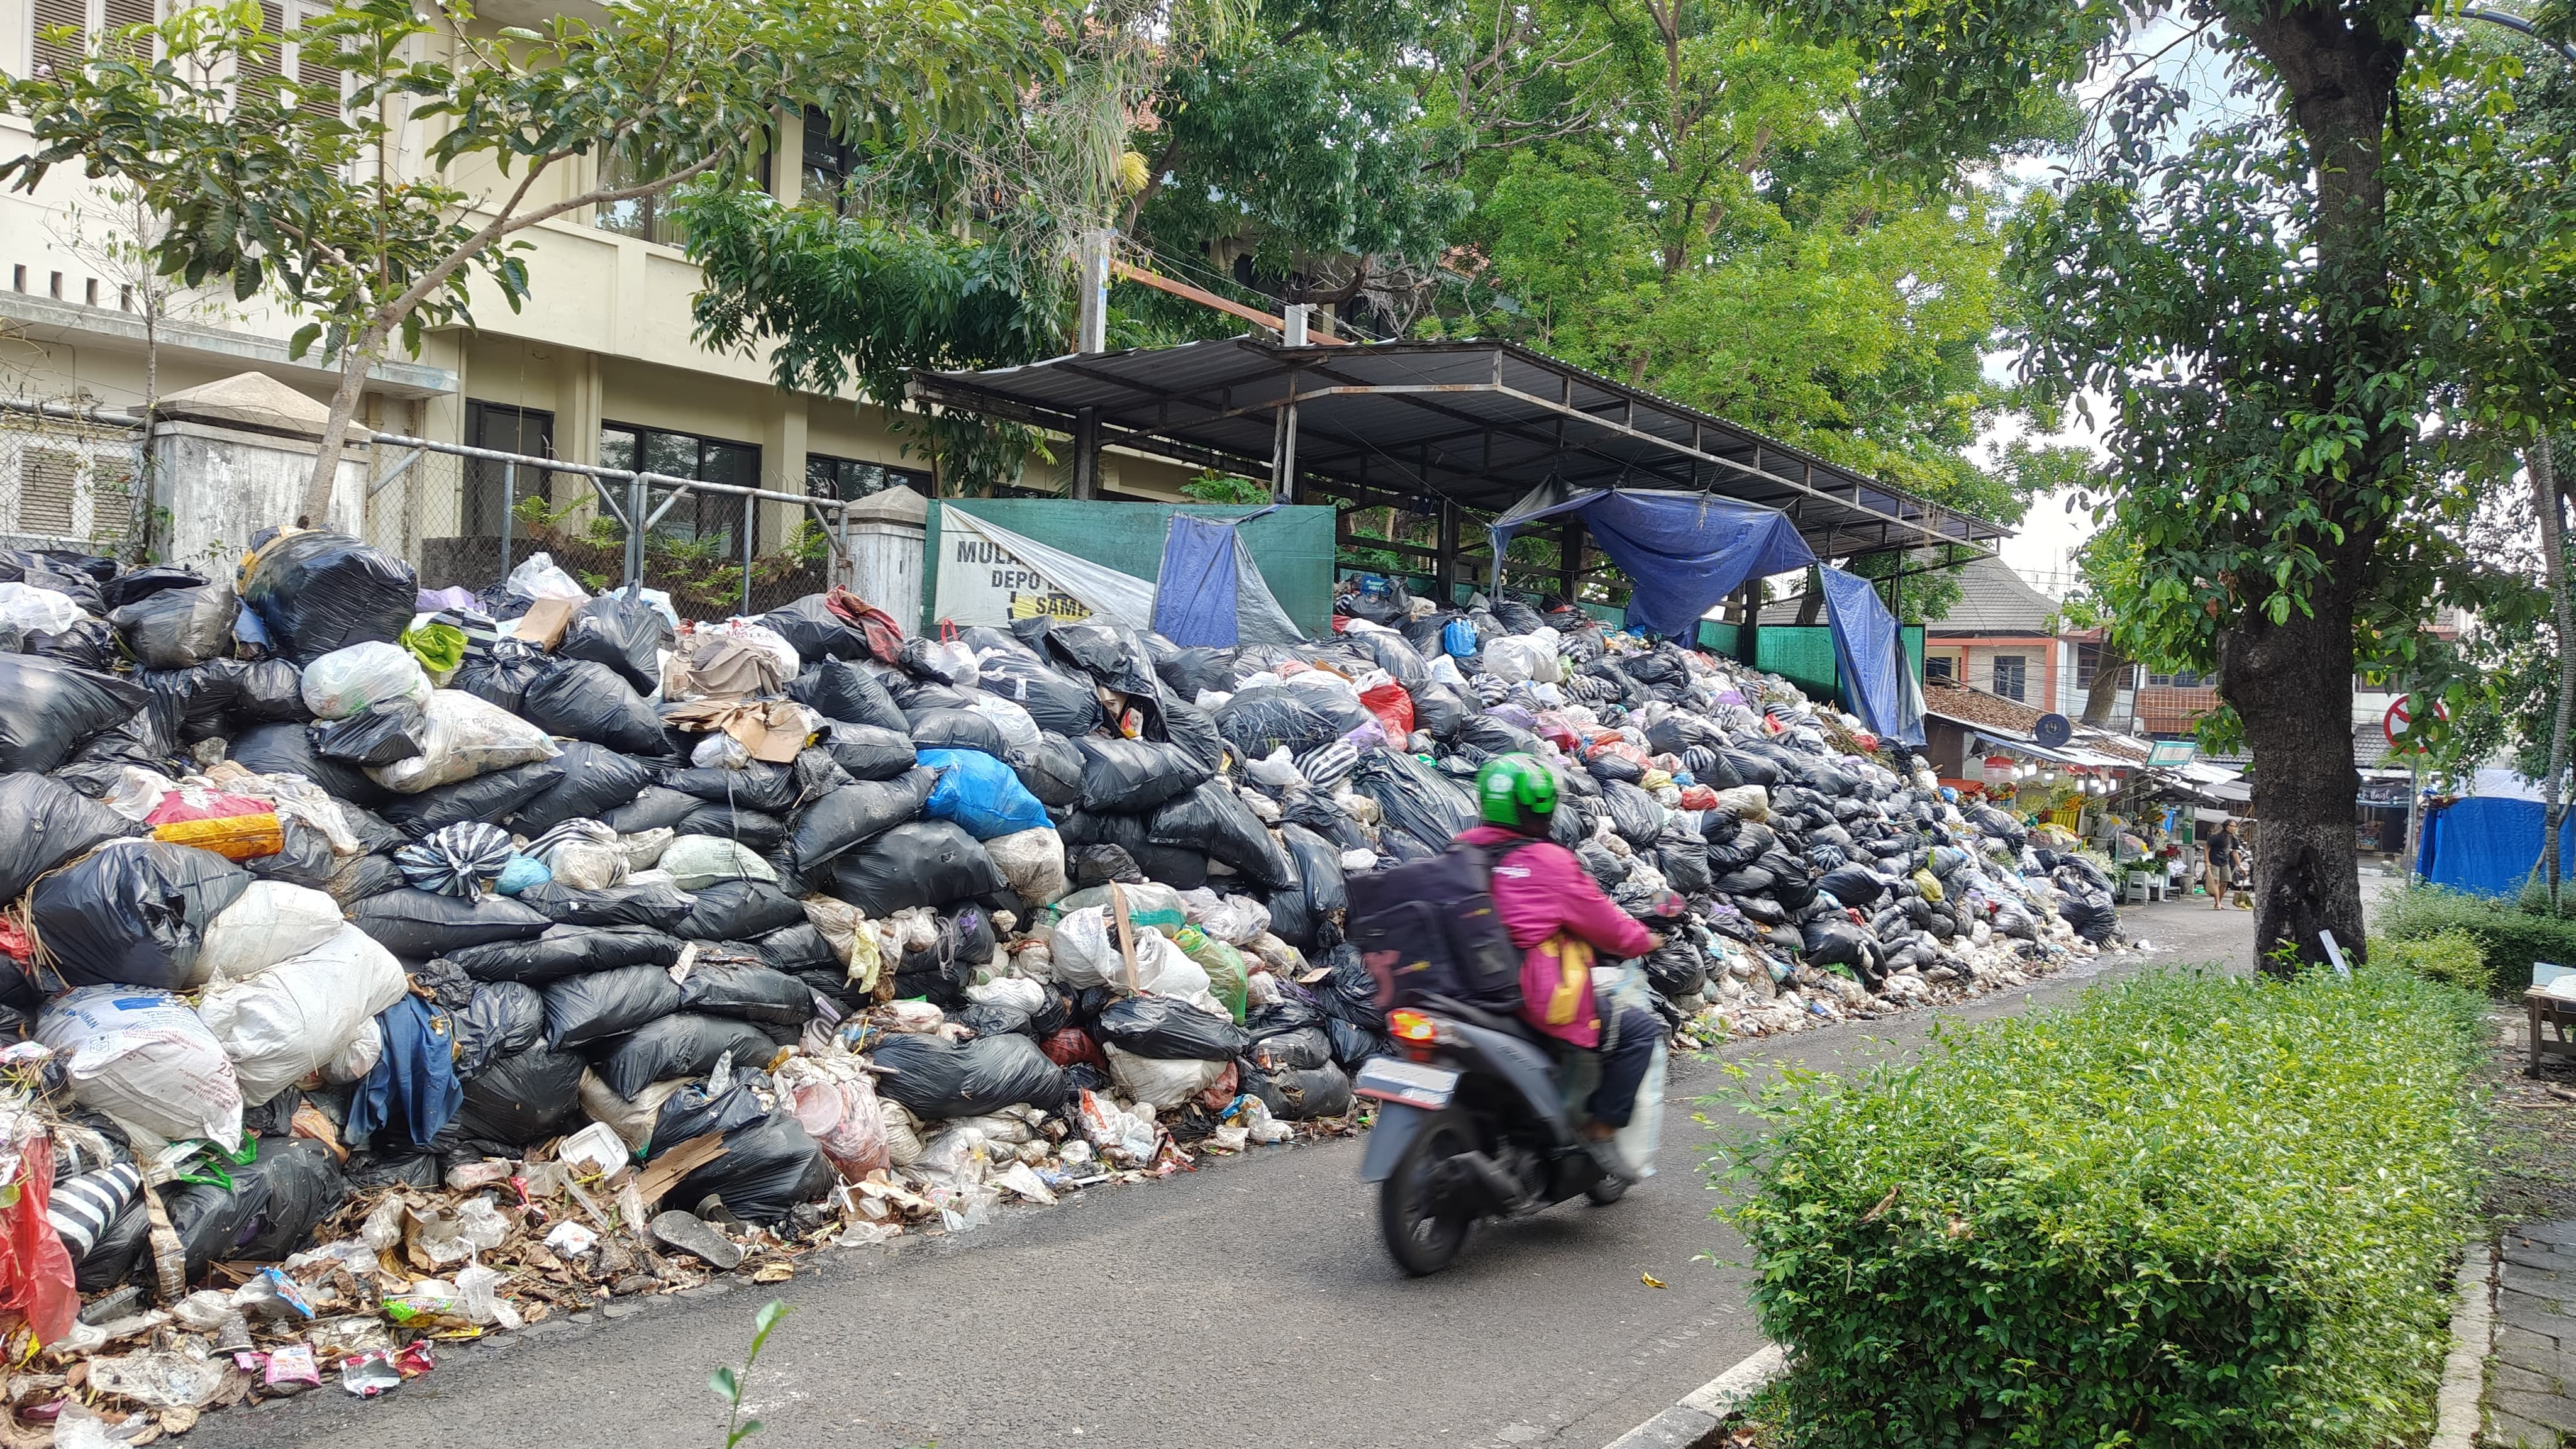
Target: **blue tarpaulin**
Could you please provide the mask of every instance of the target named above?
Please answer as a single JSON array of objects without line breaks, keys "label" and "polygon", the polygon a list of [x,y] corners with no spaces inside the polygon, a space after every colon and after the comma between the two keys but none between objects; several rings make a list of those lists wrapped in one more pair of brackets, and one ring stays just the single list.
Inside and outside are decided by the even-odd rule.
[{"label": "blue tarpaulin", "polygon": [[1229,648],[1239,644],[1236,602],[1239,576],[1235,551],[1237,534],[1231,525],[1177,514],[1169,520],[1153,614],[1153,628],[1177,645]]},{"label": "blue tarpaulin", "polygon": [[1489,527],[1495,559],[1500,560],[1513,532],[1533,521],[1570,512],[1580,515],[1593,540],[1635,585],[1625,616],[1631,628],[1687,640],[1695,639],[1698,620],[1748,581],[1806,566],[1817,561],[1786,515],[1776,510],[1700,492],[1640,489],[1573,490],[1553,479],[1524,497]]},{"label": "blue tarpaulin", "polygon": [[1879,598],[1871,580],[1828,566],[1820,569],[1846,707],[1874,733],[1920,747],[1925,741],[1922,697],[1906,657],[1900,627]]},{"label": "blue tarpaulin", "polygon": [[[2489,895],[2512,895],[2535,875],[2545,837],[2545,806],[2533,800],[2471,796],[2431,810],[2422,823],[2418,873],[2433,884]],[[2576,815],[2562,824],[2560,858],[2563,879],[2576,879]]]}]

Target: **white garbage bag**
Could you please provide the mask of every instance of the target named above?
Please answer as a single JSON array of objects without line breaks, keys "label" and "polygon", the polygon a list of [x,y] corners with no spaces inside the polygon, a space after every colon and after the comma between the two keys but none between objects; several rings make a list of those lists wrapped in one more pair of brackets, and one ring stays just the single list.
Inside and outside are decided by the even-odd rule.
[{"label": "white garbage bag", "polygon": [[520,764],[555,758],[562,752],[544,730],[475,695],[457,690],[432,690],[429,695],[423,754],[366,771],[377,782],[396,793],[416,793]]},{"label": "white garbage bag", "polygon": [[549,551],[540,551],[530,555],[508,574],[505,583],[510,591],[533,601],[550,598],[562,599],[578,604],[589,600],[592,596],[582,585],[553,561]]},{"label": "white garbage bag", "polygon": [[16,626],[24,635],[61,633],[85,617],[83,610],[68,595],[21,582],[0,583],[0,624]]},{"label": "white garbage bag", "polygon": [[1111,1043],[1101,1047],[1109,1063],[1111,1078],[1121,1093],[1137,1102],[1148,1103],[1162,1111],[1175,1110],[1222,1078],[1229,1062],[1147,1058],[1131,1053]]},{"label": "white garbage bag", "polygon": [[677,838],[660,856],[659,869],[670,875],[677,887],[694,893],[723,880],[745,878],[772,883],[777,881],[776,869],[745,845],[719,837],[694,835]]},{"label": "white garbage bag", "polygon": [[237,1152],[241,1139],[242,1095],[232,1064],[207,1024],[176,995],[109,985],[78,988],[51,1002],[39,1017],[36,1039],[65,1058],[66,1078],[76,1101],[167,1141],[205,1139]]},{"label": "white garbage bag", "polygon": [[318,948],[339,933],[346,922],[337,902],[326,892],[277,881],[257,880],[209,923],[185,987],[193,990],[208,984],[247,978],[287,960]]},{"label": "white garbage bag", "polygon": [[377,641],[350,646],[321,655],[301,672],[301,691],[306,708],[321,720],[337,720],[360,714],[378,706],[406,702],[425,706],[432,694],[432,684],[425,670],[410,652],[398,644]]},{"label": "white garbage bag", "polygon": [[349,924],[322,945],[249,978],[210,986],[197,1012],[231,1060],[244,1103],[255,1107],[337,1058],[378,1013],[394,1005],[409,989],[400,961],[357,926]]},{"label": "white garbage bag", "polygon": [[1023,899],[1039,905],[1049,904],[1065,894],[1070,888],[1061,836],[1052,828],[1038,827],[985,840],[986,851],[1010,885]]}]

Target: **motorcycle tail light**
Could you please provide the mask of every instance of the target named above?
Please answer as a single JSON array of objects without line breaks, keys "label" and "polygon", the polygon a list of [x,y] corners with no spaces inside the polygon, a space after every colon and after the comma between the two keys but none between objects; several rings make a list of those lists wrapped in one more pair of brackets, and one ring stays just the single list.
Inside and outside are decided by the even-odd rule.
[{"label": "motorcycle tail light", "polygon": [[1409,1009],[1398,1009],[1388,1014],[1388,1029],[1391,1036],[1402,1045],[1408,1056],[1417,1061],[1428,1061],[1439,1036],[1437,1024],[1429,1017]]}]

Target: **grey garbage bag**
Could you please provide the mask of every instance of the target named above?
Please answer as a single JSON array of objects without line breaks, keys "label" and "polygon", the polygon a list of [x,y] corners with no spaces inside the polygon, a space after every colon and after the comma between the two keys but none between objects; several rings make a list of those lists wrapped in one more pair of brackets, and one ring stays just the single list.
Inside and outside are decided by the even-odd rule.
[{"label": "grey garbage bag", "polygon": [[1085,811],[1141,815],[1208,780],[1211,771],[1185,749],[1172,743],[1119,739],[1085,738],[1074,741],[1085,761],[1081,806]]},{"label": "grey garbage bag", "polygon": [[705,1075],[729,1052],[738,1070],[764,1068],[778,1050],[776,1043],[748,1021],[699,1014],[683,1010],[645,1024],[619,1042],[600,1068],[602,1079],[621,1097],[632,1099],[653,1083]]},{"label": "grey garbage bag", "polygon": [[989,1114],[1007,1106],[1025,1104],[1051,1111],[1059,1107],[1065,1095],[1064,1074],[1031,1039],[1017,1034],[978,1038],[954,1045],[935,1035],[891,1034],[870,1049],[872,1061],[890,1072],[878,1081],[880,1095],[899,1102],[919,1118],[930,1121]]},{"label": "grey garbage bag", "polygon": [[196,587],[165,590],[112,610],[108,617],[141,667],[156,670],[186,669],[212,659],[229,656],[234,648],[233,624],[240,605],[229,586],[205,585]]},{"label": "grey garbage bag", "polygon": [[663,966],[642,965],[560,978],[546,985],[547,1045],[568,1050],[619,1037],[680,1009],[682,1002],[680,989]]},{"label": "grey garbage bag", "polygon": [[25,654],[0,654],[0,771],[50,772],[89,739],[136,716],[150,700],[148,692],[138,685],[58,659]]}]

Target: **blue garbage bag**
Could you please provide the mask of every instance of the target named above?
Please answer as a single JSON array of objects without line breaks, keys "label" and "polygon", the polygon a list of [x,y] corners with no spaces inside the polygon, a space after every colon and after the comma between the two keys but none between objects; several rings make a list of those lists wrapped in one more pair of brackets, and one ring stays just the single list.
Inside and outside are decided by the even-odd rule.
[{"label": "blue garbage bag", "polygon": [[982,751],[931,748],[918,751],[918,763],[939,772],[923,811],[927,817],[952,821],[978,840],[985,840],[1050,824],[1043,804],[1023,785],[1010,765]]},{"label": "blue garbage bag", "polygon": [[1452,621],[1445,625],[1442,634],[1443,650],[1454,658],[1464,658],[1474,655],[1477,650],[1477,638],[1475,628],[1464,619]]}]

